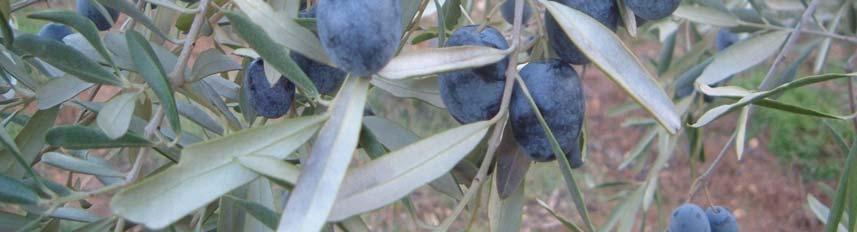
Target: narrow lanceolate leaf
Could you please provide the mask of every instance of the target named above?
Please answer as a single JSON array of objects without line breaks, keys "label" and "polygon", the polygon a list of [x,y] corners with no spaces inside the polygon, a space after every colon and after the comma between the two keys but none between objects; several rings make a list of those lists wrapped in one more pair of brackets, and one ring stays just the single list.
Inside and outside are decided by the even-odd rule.
[{"label": "narrow lanceolate leaf", "polygon": [[[807,201],[808,207],[813,213],[822,223],[827,224],[828,219],[830,211],[828,207],[821,202],[814,196],[811,194],[807,194]],[[849,231],[841,223],[836,231],[840,232]]]},{"label": "narrow lanceolate leaf", "polygon": [[53,152],[49,152],[43,155],[41,162],[63,169],[79,173],[109,177],[124,177],[124,174],[114,170],[108,166],[101,165],[95,163],[59,153]]},{"label": "narrow lanceolate leaf", "polygon": [[348,77],[331,108],[331,118],[325,125],[319,133],[318,138],[313,145],[312,151],[290,196],[279,224],[278,232],[295,231],[317,231],[322,228],[329,214],[337,212],[331,212],[345,174],[357,145],[361,128],[363,112],[366,100],[369,84],[369,77]]},{"label": "narrow lanceolate leaf", "polygon": [[[523,181],[532,161],[527,155],[525,155],[511,133],[505,133],[497,150],[501,153],[497,155],[497,160],[494,185],[497,193],[501,199],[505,200],[514,193],[517,193],[519,188],[523,185]],[[506,129],[508,131],[512,131],[509,123]]]},{"label": "narrow lanceolate leaf", "polygon": [[677,17],[686,19],[694,22],[716,26],[727,27],[732,27],[740,25],[740,20],[738,17],[716,9],[704,6],[696,5],[681,5],[674,13],[673,15]]},{"label": "narrow lanceolate leaf", "polygon": [[198,80],[215,74],[237,70],[241,69],[241,65],[231,59],[227,56],[216,49],[213,48],[206,51],[199,55],[199,59],[196,60],[192,69],[191,74],[192,80]]},{"label": "narrow lanceolate leaf", "polygon": [[131,57],[139,73],[152,89],[159,99],[171,127],[175,131],[181,131],[179,115],[176,104],[173,91],[167,75],[154,51],[147,40],[140,34],[132,30],[126,33],[126,39]]},{"label": "narrow lanceolate leaf", "polygon": [[484,121],[462,126],[433,136],[385,155],[364,165],[355,168],[349,172],[328,220],[337,221],[365,212],[376,209],[397,201],[409,193],[448,172],[475,147],[482,139],[492,123]]},{"label": "narrow lanceolate leaf", "polygon": [[36,99],[38,100],[37,107],[41,110],[49,109],[61,104],[73,98],[85,90],[93,86],[93,84],[85,82],[73,77],[68,76],[50,80],[46,83],[36,90]]},{"label": "narrow lanceolate leaf", "polygon": [[538,204],[543,208],[549,212],[553,217],[562,223],[565,228],[572,232],[579,232],[584,231],[578,227],[574,224],[569,221],[556,213],[553,209],[544,202],[540,200],[537,200]]},{"label": "narrow lanceolate leaf", "polygon": [[645,67],[639,60],[622,42],[611,30],[583,12],[570,8],[557,2],[541,0],[548,10],[561,26],[567,35],[587,56],[597,66],[602,70],[616,83],[620,86],[657,119],[659,123],[671,133],[675,133],[681,126],[681,121],[672,102],[664,91]]},{"label": "narrow lanceolate leaf", "polygon": [[[319,96],[318,92],[313,83],[300,68],[290,57],[286,48],[274,41],[274,38],[279,38],[281,34],[274,34],[279,36],[272,37],[265,33],[260,25],[266,25],[252,22],[248,17],[236,12],[226,12],[225,14],[234,25],[237,32],[265,61],[266,66],[271,66],[303,90],[308,96],[312,97]],[[264,20],[271,21],[290,21],[288,20],[271,20],[270,18]],[[259,0],[243,0],[254,2]]]},{"label": "narrow lanceolate leaf", "polygon": [[171,38],[165,33],[158,28],[157,24],[142,12],[132,3],[126,0],[96,0],[101,4],[105,6],[113,8],[125,14],[131,18],[138,22],[150,30],[154,32],[163,39],[170,40]]},{"label": "narrow lanceolate leaf", "polygon": [[[49,129],[53,127],[59,113],[59,107],[55,107],[44,110],[40,110],[33,114],[31,118],[15,138],[15,142],[25,163],[32,163],[36,158],[45,144],[45,136]],[[16,165],[10,175],[17,177],[23,176],[25,173],[25,168]],[[11,173],[9,172],[2,172],[4,170],[0,170],[1,173]]]},{"label": "narrow lanceolate leaf", "polygon": [[150,228],[160,229],[165,227],[232,190],[252,181],[259,176],[254,172],[241,166],[236,158],[250,155],[271,157],[277,159],[283,159],[311,138],[326,117],[322,116],[313,116],[286,120],[261,127],[250,129],[187,147],[182,152],[182,158],[179,164],[129,187],[116,195],[111,202],[113,212],[129,220],[143,224]]},{"label": "narrow lanceolate leaf", "polygon": [[154,146],[151,142],[137,135],[127,133],[115,140],[110,138],[100,130],[96,128],[77,126],[62,126],[51,129],[47,134],[45,139],[47,143],[53,146],[63,147],[69,149],[84,149],[107,148],[132,147],[145,147]]},{"label": "narrow lanceolate leaf", "polygon": [[836,232],[840,224],[846,204],[848,194],[847,191],[848,187],[849,179],[857,177],[849,176],[854,173],[853,169],[857,169],[857,140],[851,145],[852,149],[849,153],[846,160],[845,165],[839,179],[839,185],[833,201],[831,209],[827,218],[825,232]]},{"label": "narrow lanceolate leaf", "polygon": [[87,58],[84,54],[69,46],[55,40],[44,38],[31,34],[23,34],[16,38],[15,47],[25,52],[37,57],[59,69],[84,81],[92,83],[121,86],[123,83],[107,70],[94,61]]},{"label": "narrow lanceolate leaf", "polygon": [[38,203],[39,198],[35,191],[34,191],[18,180],[4,175],[0,175],[0,202],[18,204],[32,205]]},{"label": "narrow lanceolate leaf", "polygon": [[735,74],[739,73],[745,70],[763,62],[771,56],[777,53],[782,45],[789,36],[789,32],[785,31],[775,31],[739,42],[720,52],[715,56],[711,64],[708,65],[696,82],[699,84],[710,85],[720,82]]},{"label": "narrow lanceolate leaf", "polygon": [[78,31],[81,35],[85,37],[86,39],[108,63],[112,65],[113,63],[111,56],[101,41],[96,25],[89,19],[75,12],[66,10],[50,10],[41,11],[28,15],[29,18],[46,20],[63,24],[71,27]]},{"label": "narrow lanceolate leaf", "polygon": [[373,86],[390,93],[394,96],[401,98],[413,98],[423,101],[439,108],[446,108],[441,97],[437,80],[433,78],[415,78],[399,80],[391,80],[381,77],[376,77],[371,80]]},{"label": "narrow lanceolate leaf", "polygon": [[300,174],[300,170],[297,166],[275,158],[264,156],[246,156],[244,157],[239,157],[238,160],[241,165],[259,174],[278,181],[294,185],[297,181]]},{"label": "narrow lanceolate leaf", "polygon": [[[273,38],[277,42],[289,48],[290,50],[295,51],[311,59],[327,64],[331,64],[330,60],[324,53],[320,43],[311,31],[301,26],[294,21],[285,19],[284,15],[273,10],[268,4],[261,0],[235,0],[234,2],[245,14],[249,16],[249,20],[258,25],[256,28],[263,30],[254,30],[254,33],[264,33]],[[239,26],[236,30],[241,30]]]},{"label": "narrow lanceolate leaf", "polygon": [[[525,190],[524,186],[515,189],[504,198],[499,193],[497,188],[492,188],[491,196],[490,196],[488,208],[489,212],[489,219],[492,232],[513,232],[520,231],[521,224]],[[500,176],[494,174],[494,183],[498,183]]]},{"label": "narrow lanceolate leaf", "polygon": [[254,202],[243,199],[236,198],[230,196],[229,198],[235,202],[237,206],[241,207],[243,209],[254,218],[262,223],[271,230],[276,229],[278,217],[279,219],[280,215],[273,210],[269,208]]},{"label": "narrow lanceolate leaf", "polygon": [[479,67],[498,62],[508,55],[507,51],[497,49],[488,47],[474,46],[463,46],[459,47],[435,48],[422,49],[406,52],[392,59],[378,74],[378,75],[388,79],[395,80],[457,70],[475,67]]},{"label": "narrow lanceolate leaf", "polygon": [[116,139],[125,134],[128,130],[136,104],[135,100],[138,94],[139,93],[126,93],[118,96],[108,102],[99,113],[96,119],[96,123],[109,138]]},{"label": "narrow lanceolate leaf", "polygon": [[3,23],[0,26],[0,30],[2,30],[4,45],[11,48],[14,40],[14,32],[12,28],[9,23],[12,18],[10,0],[4,0],[0,2],[0,19]]},{"label": "narrow lanceolate leaf", "polygon": [[694,127],[701,127],[730,112],[753,103],[778,94],[788,90],[815,83],[827,81],[841,78],[852,77],[856,74],[827,74],[825,75],[814,76],[802,78],[785,84],[767,91],[760,91],[747,94],[735,103],[718,106],[709,110],[702,115],[695,123],[690,126]]}]

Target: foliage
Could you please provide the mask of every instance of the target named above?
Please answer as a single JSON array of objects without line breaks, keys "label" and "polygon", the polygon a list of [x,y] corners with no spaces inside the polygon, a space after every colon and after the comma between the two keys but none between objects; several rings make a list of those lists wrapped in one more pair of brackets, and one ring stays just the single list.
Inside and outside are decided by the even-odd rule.
[{"label": "foliage", "polygon": [[[845,107],[840,91],[818,94],[817,83],[850,83],[857,74],[824,71],[846,59],[828,54],[833,44],[854,45],[852,2],[815,0],[796,5],[767,2],[679,0],[664,1],[434,0],[351,0],[347,1],[259,0],[77,0],[77,9],[43,9],[28,1],[0,1],[2,44],[0,48],[0,107],[4,129],[0,131],[0,231],[120,231],[137,228],[178,231],[369,231],[364,217],[381,208],[404,206],[419,226],[436,231],[448,231],[465,214],[470,215],[467,230],[486,211],[490,231],[516,231],[522,226],[524,203],[534,198],[531,187],[564,188],[578,217],[567,219],[539,199],[540,205],[570,231],[630,231],[660,204],[660,174],[686,140],[694,157],[703,150],[702,129],[737,113],[732,137],[692,183],[685,206],[690,206],[727,154],[743,158],[750,130],[761,124],[782,124],[771,130],[770,150],[798,159],[803,165],[840,173],[830,207],[808,195],[808,208],[827,224],[827,230],[857,229],[857,148],[849,121],[855,118]],[[640,111],[646,118],[629,123],[648,131],[618,168],[632,167],[639,179],[593,184],[587,161],[588,135],[599,132],[586,129],[585,97],[573,63],[590,63],[619,87],[615,94],[634,100],[624,112]],[[435,224],[424,223],[412,201],[413,192],[426,186],[453,201],[450,215]],[[31,20],[63,24],[76,32],[59,40],[38,36]],[[642,40],[661,41],[661,55],[645,63],[628,44]],[[607,199],[617,201],[606,220],[591,220],[587,204]],[[757,84],[736,86],[727,80],[744,77],[756,67],[770,67]],[[677,215],[669,226],[679,232],[683,222],[701,216],[702,208],[694,206],[693,210]],[[728,47],[715,39],[721,29],[740,34],[741,39]],[[329,72],[338,87],[319,87],[319,66]],[[110,216],[96,215],[90,206],[109,201]],[[615,197],[583,195],[607,187],[619,190]],[[560,183],[524,183],[528,172]],[[44,164],[70,173],[62,181],[44,169]],[[392,115],[390,108],[405,105],[414,114]],[[829,163],[817,153],[835,153],[842,162]],[[519,67],[541,64],[551,67],[519,72]],[[450,101],[446,88],[458,88],[461,95]],[[522,128],[515,112],[526,111],[526,125]],[[827,131],[814,127],[822,120],[834,126]],[[803,65],[816,50],[812,70]],[[692,228],[709,228],[709,222],[698,221]],[[463,121],[459,111],[479,115]],[[313,18],[305,8],[314,6],[319,9]],[[88,189],[89,180],[99,182],[101,187]],[[486,84],[493,94],[481,93]],[[844,70],[855,70],[847,61]]]}]

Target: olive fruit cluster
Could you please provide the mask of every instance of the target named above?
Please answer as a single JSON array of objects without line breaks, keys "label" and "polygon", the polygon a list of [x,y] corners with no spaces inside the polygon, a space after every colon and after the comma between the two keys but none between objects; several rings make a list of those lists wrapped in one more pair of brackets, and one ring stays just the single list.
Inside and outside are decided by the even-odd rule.
[{"label": "olive fruit cluster", "polygon": [[739,227],[734,216],[728,208],[717,206],[710,207],[704,211],[697,205],[691,203],[687,203],[680,206],[673,211],[670,221],[669,228],[669,232],[739,232]]},{"label": "olive fruit cluster", "polygon": [[[96,7],[92,1],[97,1],[95,0],[77,0],[76,4],[77,12],[91,20],[96,26],[98,30],[103,31],[109,30],[112,26],[112,25],[106,16],[103,15],[100,10]],[[119,13],[118,11],[112,8],[104,6],[105,8],[113,22],[114,22],[118,19]]]},{"label": "olive fruit cluster", "polygon": [[[320,93],[329,95],[335,93],[346,77],[347,73],[341,70],[316,61],[308,58],[296,52],[292,52],[290,56],[314,84]],[[302,18],[316,18],[315,8],[311,8],[309,9],[305,9],[301,11],[299,16]]]}]

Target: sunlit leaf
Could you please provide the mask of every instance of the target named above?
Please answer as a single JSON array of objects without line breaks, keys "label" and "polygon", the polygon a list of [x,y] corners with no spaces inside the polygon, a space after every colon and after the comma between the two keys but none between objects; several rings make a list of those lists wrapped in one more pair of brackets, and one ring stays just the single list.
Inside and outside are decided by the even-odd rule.
[{"label": "sunlit leaf", "polygon": [[79,173],[110,177],[125,177],[124,174],[114,170],[110,167],[101,165],[56,152],[49,152],[43,155],[41,162],[63,169]]},{"label": "sunlit leaf", "polygon": [[378,75],[391,80],[396,80],[445,72],[474,67],[479,67],[495,63],[502,60],[508,55],[507,51],[497,49],[488,47],[474,46],[461,46],[459,47],[435,48],[421,49],[402,53],[391,60],[378,74]]},{"label": "sunlit leaf", "polygon": [[704,6],[687,4],[689,5],[682,5],[672,14],[677,17],[687,19],[694,22],[716,26],[725,27],[732,27],[740,25],[740,20],[735,16],[716,9]]},{"label": "sunlit leaf", "polygon": [[61,70],[82,80],[91,83],[121,86],[123,83],[111,73],[95,62],[87,58],[84,54],[69,46],[54,40],[37,36],[32,34],[23,34],[16,38],[15,48],[16,47],[34,56],[35,56]]},{"label": "sunlit leaf", "polygon": [[116,139],[120,137],[126,133],[130,125],[130,124],[136,104],[137,93],[126,93],[120,95],[109,101],[99,113],[96,119],[96,123],[109,138]]},{"label": "sunlit leaf", "polygon": [[731,76],[761,63],[778,52],[790,33],[786,31],[775,31],[741,41],[718,53],[713,59],[712,63],[708,65],[696,82],[700,84],[711,85],[722,81]]},{"label": "sunlit leaf", "polygon": [[155,52],[144,37],[135,31],[126,31],[126,39],[130,54],[139,73],[157,96],[163,109],[171,128],[175,131],[181,131],[180,121],[173,90],[166,72],[159,61]]}]

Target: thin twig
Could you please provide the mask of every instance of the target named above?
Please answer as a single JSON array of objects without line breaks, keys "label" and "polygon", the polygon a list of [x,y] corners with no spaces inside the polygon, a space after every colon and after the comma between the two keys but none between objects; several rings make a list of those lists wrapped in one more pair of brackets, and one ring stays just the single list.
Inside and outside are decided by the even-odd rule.
[{"label": "thin twig", "polygon": [[156,133],[161,122],[164,117],[163,107],[157,107],[156,111],[149,123],[145,126],[144,131],[144,136],[146,139],[150,139],[152,135]]},{"label": "thin twig", "polygon": [[[204,23],[208,20],[205,19],[208,7],[200,7],[200,8],[195,17],[192,25],[185,39],[182,50],[178,58],[178,62],[175,66],[172,73],[170,74],[171,80],[172,87],[179,87],[185,83],[185,69],[186,69],[194,46],[202,28]],[[210,0],[201,0],[198,6],[208,6]]]},{"label": "thin twig", "polygon": [[735,140],[737,133],[733,133],[727,143],[725,144],[716,158],[705,172],[701,175],[693,182],[690,192],[688,193],[688,197],[687,202],[691,202],[696,193],[698,192],[701,186],[705,185],[706,182],[727,153],[728,149],[732,144]]},{"label": "thin twig", "polygon": [[144,148],[139,148],[139,150],[135,161],[131,169],[127,174],[125,179],[126,183],[133,183],[139,176],[142,168],[142,164],[146,159],[148,156],[148,149]]},{"label": "thin twig", "polygon": [[468,203],[478,192],[482,184],[485,180],[489,169],[492,163],[502,137],[508,118],[506,113],[510,103],[514,83],[518,75],[517,70],[517,59],[514,59],[520,50],[519,48],[522,26],[522,20],[524,0],[516,0],[512,42],[512,52],[510,56],[508,68],[506,71],[506,77],[504,90],[500,108],[497,114],[490,121],[494,123],[494,127],[486,154],[478,171],[467,191],[450,216],[441,223],[440,228],[447,228],[460,214]]},{"label": "thin twig", "polygon": [[787,42],[783,45],[782,49],[778,55],[773,62],[766,75],[760,87],[761,90],[766,90],[772,88],[774,83],[774,75],[779,65],[784,59],[786,54],[791,51],[799,39],[802,32],[802,29],[807,20],[812,16],[820,0],[813,0],[808,6],[804,12],[800,20],[796,26],[793,30]]}]

